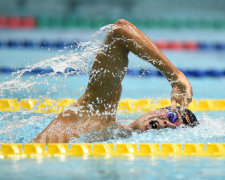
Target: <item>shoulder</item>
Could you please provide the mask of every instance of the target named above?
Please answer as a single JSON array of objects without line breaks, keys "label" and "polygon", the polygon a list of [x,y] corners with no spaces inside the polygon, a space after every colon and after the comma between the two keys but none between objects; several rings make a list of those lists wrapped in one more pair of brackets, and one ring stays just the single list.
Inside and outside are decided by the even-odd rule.
[{"label": "shoulder", "polygon": [[112,139],[122,139],[131,137],[132,135],[133,130],[127,127],[122,126],[118,123],[116,123],[106,128],[102,128],[102,129],[96,131],[92,131],[83,135],[80,136],[81,139],[79,139],[83,142],[89,143],[94,142],[106,141]]}]

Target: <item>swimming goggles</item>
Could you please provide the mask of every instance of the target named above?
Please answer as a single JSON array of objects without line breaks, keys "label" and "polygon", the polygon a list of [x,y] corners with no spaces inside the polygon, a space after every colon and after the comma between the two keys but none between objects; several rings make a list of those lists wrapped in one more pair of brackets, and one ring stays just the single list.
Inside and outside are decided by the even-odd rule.
[{"label": "swimming goggles", "polygon": [[153,129],[158,129],[159,125],[159,123],[155,120],[153,120],[149,122],[149,124],[152,128]]},{"label": "swimming goggles", "polygon": [[176,112],[172,112],[169,108],[167,111],[167,116],[168,120],[172,123],[176,123],[178,119],[178,114]]},{"label": "swimming goggles", "polygon": [[[177,127],[178,114],[176,112],[172,112],[169,108],[167,111],[167,116],[168,120],[172,123],[175,123]],[[149,124],[152,128],[153,129],[158,129],[159,125],[159,123],[155,120],[153,120],[149,122]]]}]

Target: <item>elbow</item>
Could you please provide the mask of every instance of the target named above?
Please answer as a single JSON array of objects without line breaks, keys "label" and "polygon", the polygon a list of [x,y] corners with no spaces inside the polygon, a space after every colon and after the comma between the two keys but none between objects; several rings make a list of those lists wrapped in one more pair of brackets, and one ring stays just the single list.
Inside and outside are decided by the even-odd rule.
[{"label": "elbow", "polygon": [[123,19],[120,19],[116,21],[115,24],[115,25],[120,26],[128,25],[129,23],[129,22]]},{"label": "elbow", "polygon": [[124,34],[126,34],[127,30],[127,27],[130,26],[130,23],[127,21],[123,19],[120,19],[116,21],[113,27],[113,31],[115,36],[119,37]]}]

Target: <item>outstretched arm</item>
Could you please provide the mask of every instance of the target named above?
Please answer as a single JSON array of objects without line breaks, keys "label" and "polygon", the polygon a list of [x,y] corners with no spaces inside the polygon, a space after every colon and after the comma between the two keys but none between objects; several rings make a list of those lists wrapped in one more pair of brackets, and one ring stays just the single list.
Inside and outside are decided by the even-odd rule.
[{"label": "outstretched arm", "polygon": [[180,104],[181,108],[181,111],[184,111],[184,108],[188,106],[188,105],[192,100],[192,88],[189,82],[183,73],[176,68],[167,58],[157,47],[152,41],[137,28],[132,24],[124,20],[120,20],[115,23],[116,25],[114,31],[114,37],[121,39],[121,43],[125,46],[132,52],[136,55],[145,60],[149,62],[157,68],[160,72],[164,74],[170,83],[172,87],[171,97],[172,109],[174,112],[176,109],[176,103]]}]

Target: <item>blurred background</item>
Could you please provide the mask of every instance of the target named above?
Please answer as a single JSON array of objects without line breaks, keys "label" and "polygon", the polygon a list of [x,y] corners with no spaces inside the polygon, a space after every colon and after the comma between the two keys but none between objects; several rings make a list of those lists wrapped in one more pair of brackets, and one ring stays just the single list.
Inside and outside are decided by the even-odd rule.
[{"label": "blurred background", "polygon": [[[13,72],[24,68],[28,65],[32,65],[41,61],[41,60],[56,57],[60,50],[70,49],[75,51],[80,42],[88,42],[93,36],[103,26],[114,23],[119,19],[123,18],[131,22],[135,25],[154,41],[170,60],[189,77],[194,89],[194,94],[198,98],[225,98],[224,88],[225,64],[225,0],[219,0],[138,0],[74,0],[0,0],[0,82],[5,82]],[[153,67],[130,54],[130,60],[128,75],[135,77],[139,76],[161,78],[161,75]],[[129,97],[140,98],[144,96],[141,92],[146,91],[145,97],[169,97],[169,87],[167,84],[161,91],[156,88],[165,82],[156,80],[156,86],[143,88],[139,91],[135,90],[130,91],[130,87],[126,90],[123,97]],[[41,68],[32,70],[33,74],[42,74],[51,71]],[[2,93],[0,96],[6,98],[11,97],[10,93]],[[22,95],[14,94],[17,98],[25,98],[27,94]],[[73,97],[72,93],[69,95],[63,94],[67,97]],[[77,87],[83,86],[78,83]],[[38,98],[41,95],[36,93]],[[202,90],[207,88],[207,92]],[[154,93],[158,91],[161,93]]]},{"label": "blurred background", "polygon": [[[98,23],[105,23],[105,21],[113,22],[120,18],[124,18],[129,20],[135,23],[135,21],[139,21],[160,20],[160,18],[167,20],[185,20],[189,19],[194,20],[212,20],[210,21],[220,20],[224,21],[225,11],[225,4],[224,0],[191,0],[187,1],[183,0],[142,0],[138,1],[134,0],[116,0],[112,1],[108,0],[38,0],[40,1],[32,0],[2,0],[0,3],[0,9],[1,15],[10,16],[17,16],[22,17],[27,16],[48,18],[50,17],[54,18],[58,18],[58,25],[60,25],[60,19],[66,18],[72,18],[76,20],[85,19],[93,22],[92,26],[96,26],[100,25],[95,21],[101,21]],[[38,24],[40,21],[38,18]],[[83,26],[85,25],[81,23]]]}]

